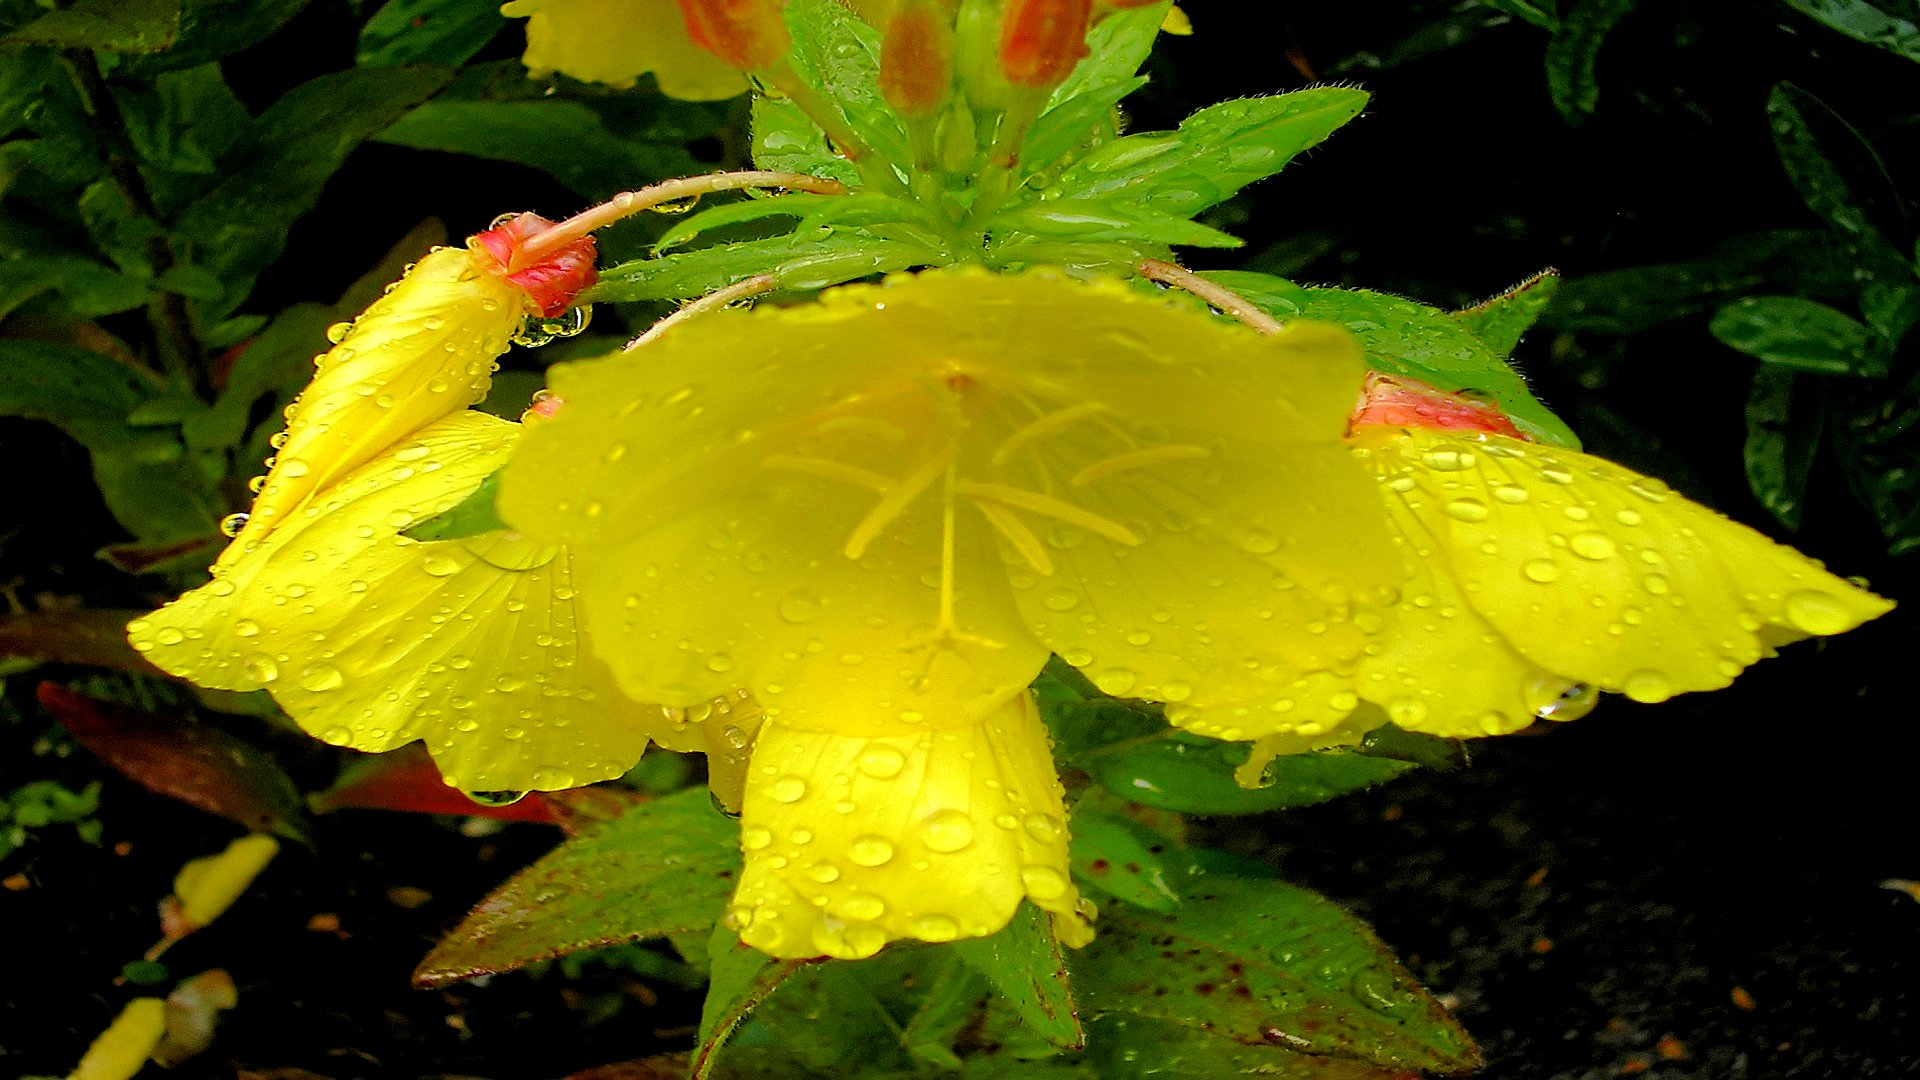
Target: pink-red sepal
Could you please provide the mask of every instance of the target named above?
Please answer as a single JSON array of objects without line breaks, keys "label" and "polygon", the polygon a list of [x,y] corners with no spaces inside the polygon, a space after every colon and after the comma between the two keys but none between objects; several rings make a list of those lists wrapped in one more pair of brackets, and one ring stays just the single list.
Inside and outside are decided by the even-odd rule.
[{"label": "pink-red sepal", "polygon": [[[506,279],[520,288],[528,295],[536,312],[543,317],[555,317],[569,309],[578,295],[597,281],[595,240],[589,235],[573,241],[537,262],[505,273]],[[513,267],[522,246],[530,239],[552,228],[554,223],[536,214],[522,213],[495,227],[475,235],[470,242],[492,257],[503,270]]]}]

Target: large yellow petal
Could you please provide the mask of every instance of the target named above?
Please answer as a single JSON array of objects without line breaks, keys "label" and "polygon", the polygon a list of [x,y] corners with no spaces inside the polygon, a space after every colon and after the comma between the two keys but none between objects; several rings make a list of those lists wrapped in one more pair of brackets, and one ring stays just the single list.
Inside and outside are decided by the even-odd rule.
[{"label": "large yellow petal", "polygon": [[576,79],[622,87],[631,86],[640,74],[653,71],[662,94],[685,100],[716,100],[735,96],[747,90],[746,77],[692,42],[681,13],[673,0],[515,0],[500,9],[505,16],[529,18],[524,63],[534,74],[557,72]]},{"label": "large yellow petal", "polygon": [[400,281],[356,319],[332,349],[316,358],[315,379],[287,410],[288,428],[277,442],[278,453],[243,528],[219,561],[233,564],[291,516],[308,498],[435,420],[467,408],[485,397],[496,362],[529,309],[526,294],[483,266],[488,262],[469,248],[442,248],[425,255]]},{"label": "large yellow petal", "polygon": [[1022,693],[979,724],[901,736],[865,738],[790,728],[768,721],[754,750],[742,821],[743,873],[727,920],[744,942],[777,957],[866,958],[894,939],[944,941],[989,935],[1005,926],[1024,897],[1053,914],[1056,935],[1076,948],[1090,939],[1089,906],[1080,900],[1069,876],[1065,813],[1046,735],[1030,696]]},{"label": "large yellow petal", "polygon": [[[527,438],[502,483],[502,514],[530,536],[577,545],[592,599],[589,624],[629,691],[684,705],[745,684],[776,718],[810,723],[791,711],[808,699],[842,723],[892,722],[903,712],[975,717],[1034,672],[1045,651],[1025,624],[1045,625],[1050,646],[1087,660],[1167,613],[1166,638],[1135,681],[1159,689],[1218,673],[1222,696],[1248,697],[1200,647],[1215,623],[1243,653],[1288,660],[1287,676],[1360,648],[1342,623],[1361,594],[1397,577],[1374,496],[1338,442],[1362,376],[1358,353],[1341,332],[1308,325],[1270,339],[1178,309],[1113,283],[1091,284],[1042,273],[1004,276],[947,272],[834,291],[804,308],[707,314],[634,353],[554,369],[552,384],[567,406]],[[1063,587],[1085,594],[1089,607],[1063,622],[1047,601]],[[846,711],[818,688],[831,681],[869,698]],[[781,603],[800,596],[807,627],[782,626]],[[928,687],[922,707],[897,692],[900,674]],[[1083,617],[1098,610],[1103,636],[1091,641]],[[1228,571],[1186,561],[1232,559]],[[834,667],[854,655],[860,674]]]},{"label": "large yellow petal", "polygon": [[1550,672],[1650,703],[1681,692],[1719,688],[1781,641],[1845,631],[1890,609],[1891,604],[1835,576],[1805,557],[1674,493],[1664,484],[1588,454],[1533,445],[1499,435],[1460,435],[1421,429],[1382,429],[1361,434],[1357,443],[1376,454],[1389,497],[1397,499],[1439,539],[1468,602],[1523,656]]}]

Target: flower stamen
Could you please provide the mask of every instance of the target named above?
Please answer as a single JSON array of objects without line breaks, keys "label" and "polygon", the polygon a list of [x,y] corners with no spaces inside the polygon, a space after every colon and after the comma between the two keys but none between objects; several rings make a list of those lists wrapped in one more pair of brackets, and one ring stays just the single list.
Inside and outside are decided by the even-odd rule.
[{"label": "flower stamen", "polygon": [[830,459],[803,455],[771,455],[761,462],[765,467],[790,471],[841,482],[870,490],[883,495],[893,491],[898,485],[897,481],[874,471]]},{"label": "flower stamen", "polygon": [[1143,542],[1138,535],[1116,522],[1055,498],[1009,485],[987,482],[958,480],[954,490],[972,497],[993,500],[1015,508],[1029,510],[1068,524],[1075,525],[1119,543],[1136,546]]},{"label": "flower stamen", "polygon": [[1113,474],[1149,467],[1171,461],[1200,459],[1211,455],[1207,448],[1188,444],[1170,444],[1117,454],[1088,466],[1072,476],[1068,482],[1073,486],[1084,486]]},{"label": "flower stamen", "polygon": [[860,559],[875,538],[906,510],[949,466],[957,458],[958,445],[949,443],[942,451],[936,454],[903,481],[885,492],[883,497],[856,526],[846,541],[843,552],[849,559]]},{"label": "flower stamen", "polygon": [[1038,538],[1013,511],[997,503],[981,499],[972,499],[971,502],[1036,573],[1050,577],[1054,569],[1051,558]]},{"label": "flower stamen", "polygon": [[996,466],[1004,465],[1020,450],[1031,444],[1046,440],[1086,418],[1104,410],[1105,406],[1097,402],[1085,402],[1041,416],[1010,435],[992,455],[991,463]]}]

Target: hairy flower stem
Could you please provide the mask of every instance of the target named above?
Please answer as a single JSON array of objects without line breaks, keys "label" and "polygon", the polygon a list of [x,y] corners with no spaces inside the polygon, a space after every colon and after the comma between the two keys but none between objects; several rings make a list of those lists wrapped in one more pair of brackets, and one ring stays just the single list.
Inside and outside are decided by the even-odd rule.
[{"label": "hairy flower stem", "polygon": [[706,313],[723,308],[744,299],[772,291],[777,285],[777,278],[762,273],[727,286],[687,303],[671,314],[661,319],[625,345],[621,351],[630,351],[650,342],[677,325]]},{"label": "hairy flower stem", "polygon": [[697,197],[712,192],[758,187],[787,189],[827,195],[845,194],[849,190],[839,181],[794,173],[773,171],[741,171],[675,179],[617,195],[533,237],[520,247],[507,269],[510,274],[526,269],[593,231],[653,207]]},{"label": "hairy flower stem", "polygon": [[1142,277],[1181,289],[1205,301],[1212,307],[1261,333],[1270,335],[1281,331],[1283,324],[1239,295],[1176,264],[1156,259],[1146,259],[1136,264],[1135,271]]}]

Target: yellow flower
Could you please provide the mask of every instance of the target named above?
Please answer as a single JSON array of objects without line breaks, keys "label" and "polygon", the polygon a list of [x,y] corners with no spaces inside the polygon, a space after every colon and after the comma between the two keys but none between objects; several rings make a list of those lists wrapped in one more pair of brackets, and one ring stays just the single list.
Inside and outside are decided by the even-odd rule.
[{"label": "yellow flower", "polygon": [[1597,689],[1652,703],[1682,692],[1718,689],[1777,646],[1809,636],[1839,634],[1889,610],[1892,604],[1827,572],[1812,560],[1677,494],[1659,481],[1578,451],[1528,443],[1506,431],[1367,423],[1354,428],[1353,450],[1379,482],[1408,576],[1394,629],[1362,664],[1360,693],[1402,727],[1450,736],[1499,735],[1541,718],[1570,719],[1589,709]]},{"label": "yellow flower", "polygon": [[504,462],[520,426],[471,410],[442,418],[317,493],[220,576],[128,627],[133,646],[161,669],[198,683],[238,690],[265,688],[303,728],[329,742],[374,753],[421,739],[450,784],[472,791],[552,790],[619,776],[635,762],[646,745],[648,725],[664,725],[662,710],[624,700],[577,630],[568,553],[559,547],[500,530],[453,541],[414,541],[398,533],[455,506]]},{"label": "yellow flower", "polygon": [[1029,694],[1019,693],[978,723],[871,738],[793,728],[769,720],[758,733],[741,824],[745,869],[726,919],[746,943],[777,957],[829,956],[852,960],[872,955],[890,940],[908,938],[937,942],[987,935],[1005,926],[1024,896],[1053,915],[1055,935],[1074,948],[1091,940],[1092,905],[1078,897],[1069,876],[1065,814],[1045,732]]},{"label": "yellow flower", "polygon": [[142,997],[131,1000],[89,1047],[82,1060],[70,1074],[68,1080],[130,1080],[143,1070],[165,1034],[167,1023],[166,1000],[155,997]]},{"label": "yellow flower", "polygon": [[738,95],[748,88],[744,75],[693,43],[681,12],[674,0],[515,0],[502,6],[502,15],[529,18],[524,63],[536,75],[556,71],[573,78],[620,87],[631,86],[640,74],[653,71],[662,93],[685,100],[716,100]]},{"label": "yellow flower", "polygon": [[1265,698],[1303,674],[1357,659],[1367,639],[1353,618],[1399,582],[1378,500],[1340,439],[1361,375],[1356,349],[1344,332],[1304,322],[1271,339],[1179,310],[1115,284],[1089,284],[1049,275],[932,274],[838,291],[805,308],[715,312],[633,353],[554,368],[551,383],[568,407],[530,433],[502,478],[501,514],[528,535],[576,547],[587,622],[630,697],[688,706],[745,686],[782,724],[849,735],[884,735],[978,721],[1030,682],[1052,650],[1115,694],[1201,704]]}]

